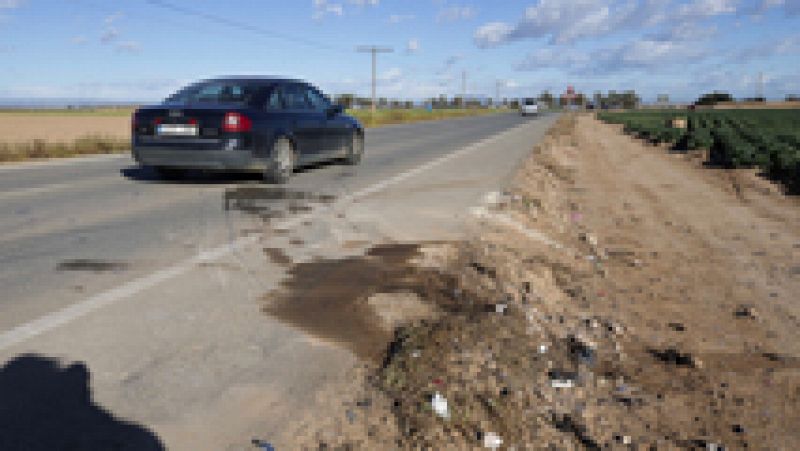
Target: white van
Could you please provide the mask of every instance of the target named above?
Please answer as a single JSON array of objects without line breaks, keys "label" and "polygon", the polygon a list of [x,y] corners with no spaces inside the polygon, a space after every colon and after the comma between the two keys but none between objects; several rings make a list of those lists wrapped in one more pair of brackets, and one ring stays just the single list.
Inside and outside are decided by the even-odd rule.
[{"label": "white van", "polygon": [[520,113],[522,116],[533,115],[537,115],[539,112],[539,107],[536,98],[524,98],[520,103]]}]

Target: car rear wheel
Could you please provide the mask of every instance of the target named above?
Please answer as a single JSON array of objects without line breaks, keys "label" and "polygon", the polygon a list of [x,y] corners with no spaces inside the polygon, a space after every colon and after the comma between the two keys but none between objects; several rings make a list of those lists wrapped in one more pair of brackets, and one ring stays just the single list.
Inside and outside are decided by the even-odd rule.
[{"label": "car rear wheel", "polygon": [[264,176],[265,182],[280,184],[287,182],[291,176],[295,168],[296,162],[296,153],[293,144],[287,138],[280,138],[273,144],[272,155],[269,167],[265,172]]},{"label": "car rear wheel", "polygon": [[351,165],[355,165],[360,162],[364,152],[364,139],[363,134],[358,132],[354,132],[352,138],[348,151],[346,158],[346,163]]}]

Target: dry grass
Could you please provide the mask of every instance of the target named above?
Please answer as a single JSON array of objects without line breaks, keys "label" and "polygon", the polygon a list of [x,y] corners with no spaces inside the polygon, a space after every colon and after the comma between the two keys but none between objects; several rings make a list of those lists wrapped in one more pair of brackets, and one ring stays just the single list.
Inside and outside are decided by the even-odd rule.
[{"label": "dry grass", "polygon": [[90,154],[103,154],[124,152],[130,149],[130,140],[111,137],[86,135],[71,142],[51,142],[41,139],[35,139],[28,142],[16,143],[0,143],[0,162],[22,161],[32,159],[65,157]]},{"label": "dry grass", "polygon": [[384,125],[410,123],[424,121],[482,115],[509,111],[500,109],[437,109],[430,111],[423,109],[399,109],[395,110],[378,110],[373,117],[371,110],[348,110],[347,114],[354,116],[366,127],[375,127]]}]

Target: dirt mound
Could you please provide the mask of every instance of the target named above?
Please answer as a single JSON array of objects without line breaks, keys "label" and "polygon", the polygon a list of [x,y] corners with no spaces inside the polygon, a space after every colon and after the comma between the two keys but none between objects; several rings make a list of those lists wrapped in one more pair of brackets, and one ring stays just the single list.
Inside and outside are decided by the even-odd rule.
[{"label": "dirt mound", "polygon": [[364,370],[365,385],[354,388],[340,418],[298,436],[303,447],[348,449],[427,448],[431,449],[497,447],[505,449],[607,447],[794,449],[800,447],[800,434],[795,426],[800,420],[800,344],[796,340],[800,234],[796,202],[773,195],[731,193],[715,174],[630,140],[588,116],[564,116],[520,170],[506,192],[490,196],[490,205],[479,209],[475,238],[467,242],[441,246],[447,258],[439,271],[417,271],[416,294],[445,314],[397,329],[381,363]]}]

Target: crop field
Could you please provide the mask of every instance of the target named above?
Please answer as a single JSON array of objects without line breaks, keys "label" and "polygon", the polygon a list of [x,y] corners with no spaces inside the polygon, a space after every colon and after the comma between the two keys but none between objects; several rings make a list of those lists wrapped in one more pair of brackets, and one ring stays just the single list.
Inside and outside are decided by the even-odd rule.
[{"label": "crop field", "polygon": [[663,143],[672,144],[673,150],[682,151],[705,149],[709,150],[709,164],[727,168],[759,168],[769,177],[784,183],[793,191],[800,189],[800,109],[789,110],[722,110],[700,111],[659,111],[599,113],[598,118],[608,123],[622,124],[624,132],[655,144]]}]

